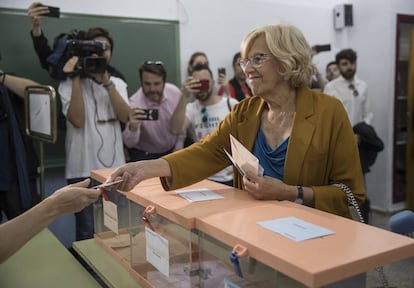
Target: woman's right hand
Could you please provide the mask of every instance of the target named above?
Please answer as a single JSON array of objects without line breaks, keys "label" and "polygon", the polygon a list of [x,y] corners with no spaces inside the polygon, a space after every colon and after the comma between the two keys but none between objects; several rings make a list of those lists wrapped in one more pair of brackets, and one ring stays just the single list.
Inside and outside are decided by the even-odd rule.
[{"label": "woman's right hand", "polygon": [[159,158],[160,159],[148,160],[144,160],[128,163],[121,166],[114,171],[106,181],[107,182],[111,182],[123,179],[123,182],[118,186],[118,190],[125,191],[127,192],[131,190],[138,184],[142,181],[154,177],[171,177],[171,172],[170,167],[168,163],[165,159]]},{"label": "woman's right hand", "polygon": [[140,175],[144,172],[143,168],[143,164],[147,161],[137,161],[135,162],[127,163],[117,168],[109,177],[106,182],[111,182],[119,180],[123,180],[118,187],[118,190],[125,191],[130,191],[139,183],[145,179]]}]

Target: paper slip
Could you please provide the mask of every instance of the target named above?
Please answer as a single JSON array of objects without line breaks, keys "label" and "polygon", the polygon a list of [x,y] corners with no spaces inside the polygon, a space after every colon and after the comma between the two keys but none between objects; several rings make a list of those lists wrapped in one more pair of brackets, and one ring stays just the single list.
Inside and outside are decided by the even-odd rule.
[{"label": "paper slip", "polygon": [[156,268],[165,276],[169,279],[170,274],[169,267],[170,258],[169,257],[169,243],[168,239],[164,238],[159,234],[153,231],[147,227],[145,227],[146,245],[146,260],[150,263]]},{"label": "paper slip", "polygon": [[288,217],[266,221],[256,222],[263,227],[279,234],[297,242],[306,240],[325,236],[334,234],[334,232],[328,229],[318,226],[295,217]]},{"label": "paper slip", "polygon": [[229,152],[224,148],[223,149],[227,156],[231,161],[232,163],[236,168],[242,176],[246,176],[246,175],[245,171],[241,169],[237,163],[235,161]]},{"label": "paper slip", "polygon": [[118,221],[118,216],[117,205],[111,201],[103,200],[103,206],[104,222],[104,226],[105,226],[115,233],[118,234],[118,226],[119,228]]},{"label": "paper slip", "polygon": [[244,171],[249,167],[256,175],[263,176],[263,168],[260,166],[259,161],[255,156],[238,141],[235,137],[230,134],[231,150],[234,161],[239,166],[242,171]]},{"label": "paper slip", "polygon": [[177,194],[191,202],[205,201],[221,199],[224,198],[224,197],[206,188],[199,188],[201,189],[182,190],[176,191]]}]

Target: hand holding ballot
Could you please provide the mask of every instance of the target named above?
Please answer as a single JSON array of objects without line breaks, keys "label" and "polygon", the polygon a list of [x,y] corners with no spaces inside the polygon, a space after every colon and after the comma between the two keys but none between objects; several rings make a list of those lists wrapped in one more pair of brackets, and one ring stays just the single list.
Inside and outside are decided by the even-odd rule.
[{"label": "hand holding ballot", "polygon": [[263,167],[260,166],[259,161],[256,157],[239,142],[235,137],[230,134],[230,139],[232,155],[231,155],[225,150],[226,154],[229,158],[233,164],[238,170],[242,176],[246,176],[246,170],[248,170],[252,173],[258,176],[263,176]]}]

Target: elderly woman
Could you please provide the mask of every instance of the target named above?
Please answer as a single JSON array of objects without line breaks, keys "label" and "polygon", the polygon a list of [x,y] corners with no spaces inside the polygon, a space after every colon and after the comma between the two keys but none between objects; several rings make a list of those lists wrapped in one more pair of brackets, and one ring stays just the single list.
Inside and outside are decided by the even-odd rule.
[{"label": "elderly woman", "polygon": [[243,189],[257,199],[270,200],[286,200],[295,201],[322,210],[350,218],[346,194],[334,184],[344,184],[351,189],[356,199],[360,204],[365,198],[365,193],[358,152],[352,128],[342,104],[336,99],[316,91],[311,90],[307,87],[315,68],[311,62],[310,47],[303,35],[296,27],[286,24],[279,24],[257,28],[248,33],[242,42],[241,49],[242,58],[240,64],[250,83],[254,96],[239,102],[215,131],[198,143],[157,160],[130,163],[117,169],[111,176],[109,180],[124,178],[123,189],[130,190],[138,183],[147,178],[160,176],[165,190],[181,188],[201,180],[221,170],[230,164],[223,149],[230,150],[229,134],[232,135],[257,157],[264,170],[264,176],[259,176],[249,172],[244,177],[235,170],[234,186]]}]

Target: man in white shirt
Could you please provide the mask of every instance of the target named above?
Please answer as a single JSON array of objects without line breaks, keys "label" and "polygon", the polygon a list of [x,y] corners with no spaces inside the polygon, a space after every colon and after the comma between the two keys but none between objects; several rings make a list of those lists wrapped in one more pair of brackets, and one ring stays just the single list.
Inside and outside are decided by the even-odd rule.
[{"label": "man in white shirt", "polygon": [[[207,135],[213,132],[220,123],[225,118],[232,108],[238,101],[226,95],[220,96],[214,93],[214,81],[212,72],[207,65],[199,64],[194,67],[189,77],[185,81],[183,89],[183,95],[172,118],[172,127],[176,132],[185,131],[189,128],[192,133],[193,142],[198,142]],[[233,168],[230,166],[210,177],[210,180],[232,186],[233,178]],[[187,104],[191,93],[195,95],[196,100]]]},{"label": "man in white shirt", "polygon": [[[76,183],[90,177],[90,170],[117,167],[125,163],[121,130],[121,122],[127,122],[130,109],[128,103],[127,85],[122,79],[110,74],[106,65],[104,71],[89,71],[86,60],[82,62],[80,55],[76,55],[67,61],[63,69],[68,76],[66,80],[60,82],[58,90],[62,104],[62,111],[66,118],[67,127],[66,132],[66,159],[65,174],[68,184]],[[93,208],[91,204],[83,210],[75,214],[76,220],[76,240],[81,240],[92,238],[94,233]],[[85,38],[92,41],[96,44],[100,42],[104,50],[99,55],[105,59],[107,65],[112,57],[113,41],[108,31],[102,27],[88,28]],[[89,61],[99,56],[91,55]]]},{"label": "man in white shirt", "polygon": [[336,62],[339,68],[341,76],[327,83],[324,89],[324,93],[334,96],[341,100],[348,114],[352,127],[361,122],[365,122],[367,124],[371,124],[373,116],[369,109],[367,86],[365,82],[356,77],[356,71],[357,63],[356,65],[357,55],[353,49],[346,49],[339,52],[336,56]]}]

